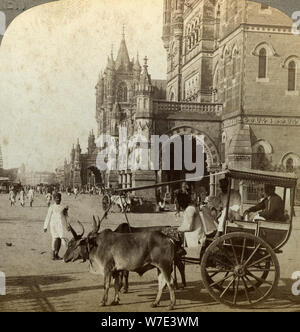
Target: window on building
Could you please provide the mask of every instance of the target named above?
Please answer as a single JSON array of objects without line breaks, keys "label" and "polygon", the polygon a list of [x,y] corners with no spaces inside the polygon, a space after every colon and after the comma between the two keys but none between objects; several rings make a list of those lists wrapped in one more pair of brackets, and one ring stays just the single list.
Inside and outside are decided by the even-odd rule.
[{"label": "window on building", "polygon": [[268,170],[269,164],[265,149],[262,145],[259,145],[257,148],[255,155],[253,156],[254,168],[260,170]]},{"label": "window on building", "polygon": [[267,70],[267,53],[265,48],[262,48],[259,53],[259,73],[258,78],[266,78]]},{"label": "window on building", "polygon": [[196,42],[200,41],[199,40],[199,29],[196,29]]},{"label": "window on building", "polygon": [[117,97],[119,102],[127,102],[128,94],[127,86],[125,82],[122,82],[119,86],[117,94]]},{"label": "window on building", "polygon": [[293,158],[289,158],[286,162],[286,171],[289,172],[294,172],[294,162]]},{"label": "window on building", "polygon": [[171,91],[169,99],[169,101],[174,102],[175,100],[175,95],[173,91]]},{"label": "window on building", "polygon": [[288,66],[288,91],[295,91],[296,89],[296,65],[295,61],[291,61]]},{"label": "window on building", "polygon": [[236,74],[237,60],[235,55],[233,55],[232,63],[233,61],[232,66],[232,74],[234,78]]}]

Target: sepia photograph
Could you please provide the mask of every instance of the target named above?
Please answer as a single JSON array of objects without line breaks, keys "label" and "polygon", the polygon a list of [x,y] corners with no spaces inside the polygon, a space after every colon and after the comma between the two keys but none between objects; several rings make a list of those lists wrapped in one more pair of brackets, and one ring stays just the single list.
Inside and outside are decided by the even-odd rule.
[{"label": "sepia photograph", "polygon": [[[139,327],[200,327],[199,312],[300,312],[300,184],[298,180],[300,173],[300,1],[294,0],[0,0],[0,312],[90,312],[102,314],[98,327],[123,327],[130,330]],[[161,312],[171,318],[162,319]]]}]

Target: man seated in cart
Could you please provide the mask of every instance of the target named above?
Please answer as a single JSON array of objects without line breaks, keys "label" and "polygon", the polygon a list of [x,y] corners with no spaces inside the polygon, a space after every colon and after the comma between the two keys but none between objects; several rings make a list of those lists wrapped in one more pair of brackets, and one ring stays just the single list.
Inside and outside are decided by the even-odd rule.
[{"label": "man seated in cart", "polygon": [[183,220],[181,225],[177,230],[184,233],[185,246],[189,248],[195,248],[201,246],[203,247],[208,236],[213,236],[216,232],[217,228],[212,217],[208,208],[204,206],[200,209],[197,207],[196,202],[192,201],[191,198],[186,196],[184,199],[180,199],[179,203],[184,210]]},{"label": "man seated in cart", "polygon": [[252,212],[256,212],[260,211],[252,220],[281,221],[285,221],[284,206],[283,201],[279,195],[274,192],[276,188],[274,185],[266,184],[264,189],[265,193],[265,198],[261,202],[245,211],[244,215]]}]

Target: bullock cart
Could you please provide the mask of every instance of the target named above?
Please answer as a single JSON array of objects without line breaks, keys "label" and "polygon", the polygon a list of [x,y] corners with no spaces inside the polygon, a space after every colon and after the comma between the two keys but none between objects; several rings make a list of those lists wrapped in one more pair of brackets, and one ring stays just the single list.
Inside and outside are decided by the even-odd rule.
[{"label": "bullock cart", "polygon": [[[267,300],[274,292],[278,284],[280,276],[280,268],[277,255],[282,253],[282,249],[291,236],[294,212],[295,193],[297,182],[297,178],[294,174],[258,171],[247,169],[229,169],[224,172],[228,179],[228,191],[226,220],[222,237],[206,240],[205,250],[201,250],[200,257],[184,257],[182,261],[192,264],[200,264],[202,283],[212,297],[218,302],[231,307],[238,307],[243,308],[252,307]],[[246,195],[248,187],[258,188],[266,184],[276,186],[276,192],[281,196],[285,210],[285,220],[267,220],[245,221],[249,219],[243,216],[238,220],[229,219],[228,214],[230,206],[230,198],[231,188],[238,187],[242,193],[242,208],[244,212],[249,206]],[[116,190],[120,194],[140,190],[151,189],[164,186],[171,183],[161,183],[156,185]]]}]

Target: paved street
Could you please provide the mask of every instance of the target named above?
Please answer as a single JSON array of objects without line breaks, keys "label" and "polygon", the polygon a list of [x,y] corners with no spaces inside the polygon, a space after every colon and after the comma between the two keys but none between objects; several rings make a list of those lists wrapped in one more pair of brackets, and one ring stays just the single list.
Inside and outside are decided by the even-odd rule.
[{"label": "paved street", "polygon": [[[46,202],[43,197],[37,198],[33,208],[28,207],[22,208],[18,206],[10,208],[7,195],[0,195],[0,270],[6,274],[7,290],[7,296],[0,296],[0,311],[114,311],[136,311],[157,312],[166,311],[169,303],[169,294],[165,290],[160,307],[155,309],[150,308],[151,302],[154,298],[157,290],[156,271],[150,271],[141,278],[136,274],[130,274],[130,293],[121,295],[121,306],[101,308],[99,305],[103,290],[103,278],[92,275],[88,272],[88,264],[78,262],[67,264],[61,261],[52,262],[50,258],[50,248],[51,244],[50,233],[43,234],[43,222],[47,212]],[[300,297],[293,296],[291,292],[292,283],[291,276],[294,271],[300,271],[300,217],[295,220],[295,226],[290,240],[279,258],[281,269],[281,278],[278,289],[272,298],[256,309],[264,311],[300,311]],[[202,285],[199,266],[187,265],[186,270],[188,285],[186,289],[176,291],[177,304],[176,311],[196,312],[213,311],[233,311],[227,307],[214,302]],[[69,205],[70,217],[76,227],[75,220],[80,220],[88,232],[92,226],[92,214],[102,216],[99,197],[82,196],[78,198],[63,196],[63,203]],[[163,214],[128,214],[131,225],[177,225],[173,213]],[[124,216],[118,213],[111,213],[101,226],[114,228],[121,222],[125,221]],[[113,289],[111,289],[109,299],[113,298]],[[296,213],[300,216],[300,209]]]}]

